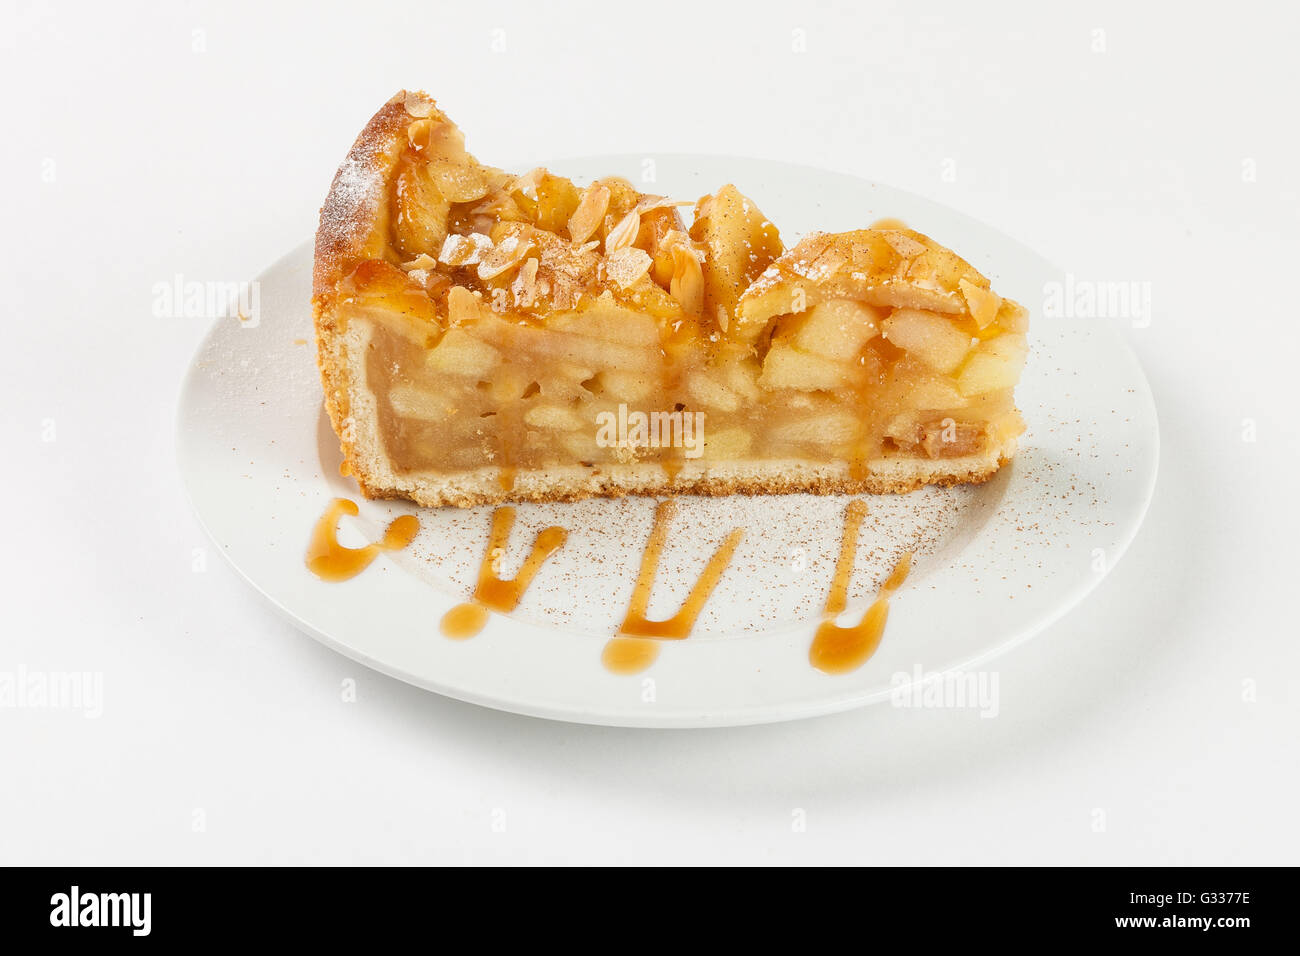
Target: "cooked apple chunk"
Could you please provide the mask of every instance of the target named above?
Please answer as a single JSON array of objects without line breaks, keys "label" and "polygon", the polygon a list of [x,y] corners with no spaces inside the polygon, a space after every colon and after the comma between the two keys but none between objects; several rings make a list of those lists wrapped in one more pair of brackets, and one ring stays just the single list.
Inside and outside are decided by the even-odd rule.
[{"label": "cooked apple chunk", "polygon": [[955,325],[944,315],[917,309],[901,308],[893,311],[884,322],[884,333],[890,342],[914,355],[938,371],[949,374],[961,364],[971,346],[971,336]]},{"label": "cooked apple chunk", "polygon": [[750,285],[783,251],[783,246],[777,229],[757,207],[733,185],[726,185],[714,194],[701,198],[696,206],[694,222],[690,229],[690,237],[704,246],[709,267],[704,276],[703,314],[724,332],[728,329],[740,297]]}]

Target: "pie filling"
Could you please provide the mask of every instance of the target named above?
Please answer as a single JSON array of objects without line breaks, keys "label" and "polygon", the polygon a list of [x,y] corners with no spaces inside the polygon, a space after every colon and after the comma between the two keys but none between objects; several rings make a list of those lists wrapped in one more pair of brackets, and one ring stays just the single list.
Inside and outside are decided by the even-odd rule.
[{"label": "pie filling", "polygon": [[[677,203],[612,177],[581,186],[539,168],[518,177],[480,164],[466,152],[459,130],[425,96],[406,94],[406,134],[392,146],[365,253],[341,265],[335,280],[316,300],[328,397],[350,466],[368,493],[393,493],[379,472],[406,479],[494,472],[504,499],[519,472],[578,467],[599,474],[621,465],[655,465],[669,483],[682,471],[707,477],[711,468],[797,462],[839,466],[851,483],[895,461],[922,462],[917,482],[987,478],[1012,453],[1023,426],[1011,394],[1026,359],[1026,311],[991,291],[989,281],[958,256],[920,233],[902,227],[811,234],[789,250],[756,205],[730,184],[694,203],[688,226]],[[350,439],[360,414],[369,415],[370,449]]]}]

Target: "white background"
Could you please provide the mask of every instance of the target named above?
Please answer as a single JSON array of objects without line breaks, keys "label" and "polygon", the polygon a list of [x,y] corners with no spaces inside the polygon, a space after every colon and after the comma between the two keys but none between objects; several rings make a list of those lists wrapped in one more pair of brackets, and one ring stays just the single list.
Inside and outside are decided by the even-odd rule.
[{"label": "white background", "polygon": [[[102,671],[105,714],[96,721],[70,710],[0,708],[0,863],[433,862],[1296,863],[1300,637],[1296,606],[1297,221],[1296,28],[1294,10],[1237,3],[1206,17],[1175,5],[1094,4],[1071,13],[1040,4],[744,4],[716,14],[705,3],[551,4],[237,4],[75,5],[6,0],[0,54],[4,123],[0,381],[5,539],[0,554],[0,669]],[[163,280],[247,280],[310,235],[332,173],[365,120],[394,90],[425,87],[468,133],[475,154],[507,168],[547,157],[632,151],[730,153],[824,165],[915,191],[985,220],[1084,279],[1150,281],[1154,321],[1130,336],[1148,371],[1161,417],[1163,452],[1155,505],[1129,556],[1076,613],[1000,661],[1001,714],[881,707],[794,724],[719,731],[638,732],[547,723],[454,703],[367,671],[286,625],[216,555],[196,574],[192,551],[209,546],[187,508],[175,465],[172,426],[179,383],[208,322],[154,317],[152,287]],[[357,681],[357,702],[340,700],[345,679]]]}]

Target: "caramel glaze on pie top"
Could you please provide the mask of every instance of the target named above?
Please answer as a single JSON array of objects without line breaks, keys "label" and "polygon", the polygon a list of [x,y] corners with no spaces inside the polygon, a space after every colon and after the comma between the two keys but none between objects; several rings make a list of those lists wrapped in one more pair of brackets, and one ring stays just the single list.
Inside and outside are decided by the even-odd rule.
[{"label": "caramel glaze on pie top", "polygon": [[[812,234],[787,251],[775,226],[732,185],[699,199],[689,228],[671,200],[638,192],[626,179],[604,179],[583,187],[539,169],[518,177],[476,162],[455,125],[422,93],[401,92],[373,116],[335,177],[317,232],[313,302],[326,405],[350,470],[366,495],[459,505],[635,493],[876,492],[986,479],[1013,454],[1022,425],[1011,395],[1025,357],[1025,310],[991,291],[988,280],[961,258],[919,233],[902,227]],[[703,456],[692,458],[681,447],[610,447],[597,441],[596,414],[622,406],[645,411],[704,412]],[[550,469],[563,478],[538,481]]]}]

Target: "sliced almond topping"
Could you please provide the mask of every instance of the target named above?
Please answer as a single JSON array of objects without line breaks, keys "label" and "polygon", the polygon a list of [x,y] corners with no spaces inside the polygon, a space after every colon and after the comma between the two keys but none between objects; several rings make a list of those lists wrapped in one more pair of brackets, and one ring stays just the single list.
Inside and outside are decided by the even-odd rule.
[{"label": "sliced almond topping", "polygon": [[462,286],[453,286],[447,293],[447,304],[449,321],[453,326],[474,318],[479,315],[480,300],[471,290]]},{"label": "sliced almond topping", "polygon": [[453,268],[480,264],[484,255],[492,248],[492,242],[489,237],[480,233],[471,233],[464,235],[448,235],[439,254],[438,261]]},{"label": "sliced almond topping", "polygon": [[544,168],[538,167],[514,179],[507,188],[507,192],[518,192],[533,201],[537,201],[538,195],[537,190],[547,172]]},{"label": "sliced almond topping", "polygon": [[606,237],[605,244],[606,256],[611,255],[618,250],[632,246],[640,228],[640,214],[634,209],[629,212],[611,229]]},{"label": "sliced almond topping", "polygon": [[539,263],[536,258],[528,258],[521,268],[512,285],[512,291],[516,305],[522,308],[532,308],[537,296],[537,275]]},{"label": "sliced almond topping", "polygon": [[1002,298],[989,289],[983,289],[963,277],[959,282],[959,287],[965,299],[971,314],[980,329],[984,328],[994,321],[1002,304]]},{"label": "sliced almond topping", "polygon": [[675,252],[679,247],[683,248],[701,264],[706,260],[706,251],[702,245],[694,242],[686,232],[674,229],[666,231],[659,242],[659,250],[664,251]]},{"label": "sliced almond topping", "polygon": [[910,259],[920,255],[926,251],[926,246],[922,243],[903,233],[890,230],[882,233],[883,238],[901,257]]},{"label": "sliced almond topping", "polygon": [[421,118],[430,116],[434,109],[434,104],[425,97],[413,92],[406,92],[404,107],[409,116]]},{"label": "sliced almond topping", "polygon": [[652,259],[648,253],[641,249],[629,246],[618,249],[606,259],[606,273],[609,279],[615,283],[622,289],[626,289],[641,279],[651,267]]},{"label": "sliced almond topping", "polygon": [[507,236],[484,255],[478,266],[478,275],[480,279],[486,281],[513,270],[527,258],[533,247],[531,239],[521,239],[519,235],[513,234]]},{"label": "sliced almond topping", "polygon": [[689,202],[675,201],[664,197],[648,195],[642,198],[634,208],[636,212],[642,214],[659,209],[685,205],[693,205]]},{"label": "sliced almond topping", "polygon": [[427,254],[421,253],[414,259],[401,264],[401,268],[409,273],[416,270],[423,271],[427,271],[435,268],[437,264],[436,260]]},{"label": "sliced almond topping", "polygon": [[691,241],[688,233],[681,230],[671,229],[664,233],[659,242],[659,248],[662,250],[670,250],[675,246],[681,244],[689,245]]},{"label": "sliced almond topping", "polygon": [[567,223],[572,242],[579,244],[585,243],[603,221],[611,196],[609,189],[601,183],[594,183],[585,190],[577,207]]}]

